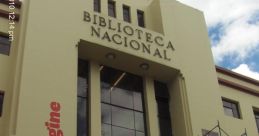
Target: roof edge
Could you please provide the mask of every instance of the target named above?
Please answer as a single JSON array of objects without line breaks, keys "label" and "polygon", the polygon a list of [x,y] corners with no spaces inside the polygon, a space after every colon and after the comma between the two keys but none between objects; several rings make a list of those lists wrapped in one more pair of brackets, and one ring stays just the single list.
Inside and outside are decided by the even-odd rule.
[{"label": "roof edge", "polygon": [[259,81],[246,76],[232,71],[222,67],[216,65],[215,67],[217,72],[230,76],[234,78],[236,78],[243,81],[253,84],[257,86],[259,86]]}]

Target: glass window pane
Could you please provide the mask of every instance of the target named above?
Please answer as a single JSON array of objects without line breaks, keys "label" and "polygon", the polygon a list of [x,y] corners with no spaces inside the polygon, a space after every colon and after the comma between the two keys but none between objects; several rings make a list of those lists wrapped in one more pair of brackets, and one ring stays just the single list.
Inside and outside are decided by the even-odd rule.
[{"label": "glass window pane", "polygon": [[145,134],[141,132],[136,131],[136,136],[145,136]]},{"label": "glass window pane", "polygon": [[169,94],[167,86],[167,84],[157,81],[154,81],[155,87],[155,93],[156,97],[169,98]]},{"label": "glass window pane", "polygon": [[102,125],[102,133],[101,131],[102,134],[100,135],[105,136],[112,136],[111,131],[111,125],[103,124]]},{"label": "glass window pane", "polygon": [[117,107],[112,106],[112,124],[118,126],[124,127],[127,128],[134,129],[134,114],[132,110],[129,110]]},{"label": "glass window pane", "polygon": [[3,102],[4,98],[4,94],[2,93],[0,93],[0,118],[2,114]]},{"label": "glass window pane", "polygon": [[232,106],[232,104],[224,100],[223,101],[223,106],[226,107],[231,108]]},{"label": "glass window pane", "polygon": [[130,8],[127,6],[123,5],[123,17],[124,21],[129,22],[131,21],[130,14]]},{"label": "glass window pane", "polygon": [[82,59],[78,59],[78,76],[82,77],[87,79],[88,75],[88,62]]},{"label": "glass window pane", "polygon": [[110,89],[110,85],[107,83],[102,82],[101,85],[101,101],[103,102],[110,103],[110,91],[111,93]]},{"label": "glass window pane", "polygon": [[0,35],[0,45],[10,45],[11,43],[11,41],[9,41],[9,37],[8,36],[4,36]]},{"label": "glass window pane", "polygon": [[234,115],[232,109],[228,108],[227,109],[225,106],[224,111],[226,115],[234,117]]},{"label": "glass window pane", "polygon": [[8,45],[0,44],[0,53],[5,55],[9,55],[10,49],[10,45]]},{"label": "glass window pane", "polygon": [[100,12],[100,8],[101,10],[100,6],[101,8],[100,0],[94,0],[94,11],[96,12]]},{"label": "glass window pane", "polygon": [[138,21],[138,25],[141,27],[145,27],[144,22],[144,12],[139,10],[137,12]]},{"label": "glass window pane", "polygon": [[123,128],[112,126],[112,135],[115,136],[135,136],[135,131],[133,130]]},{"label": "glass window pane", "polygon": [[159,124],[160,128],[160,135],[163,136],[172,136],[172,133],[171,124],[170,120],[166,119],[162,119],[160,118],[159,122],[160,126]]},{"label": "glass window pane", "polygon": [[159,117],[170,117],[170,115],[168,103],[163,102],[159,101],[157,101],[157,103],[158,113]]},{"label": "glass window pane", "polygon": [[114,88],[111,92],[111,102],[112,104],[128,108],[133,109],[133,93],[132,91],[128,91],[123,89],[118,88]]},{"label": "glass window pane", "polygon": [[142,96],[141,92],[133,92],[134,107],[134,109],[139,111],[143,111],[142,100]]},{"label": "glass window pane", "polygon": [[77,84],[77,92],[78,96],[85,97],[87,97],[87,79],[82,77],[78,77]]},{"label": "glass window pane", "polygon": [[144,132],[144,120],[143,113],[139,112],[135,112],[135,128],[136,130]]},{"label": "glass window pane", "polygon": [[109,0],[108,3],[108,15],[112,17],[116,17],[115,4],[115,3],[116,2],[112,1]]},{"label": "glass window pane", "polygon": [[77,102],[77,136],[87,136],[87,131],[88,133],[87,128],[87,104],[86,106],[87,101],[86,99],[78,97]]},{"label": "glass window pane", "polygon": [[103,104],[102,102],[101,107],[101,119],[102,123],[111,124],[111,106],[106,104]]}]

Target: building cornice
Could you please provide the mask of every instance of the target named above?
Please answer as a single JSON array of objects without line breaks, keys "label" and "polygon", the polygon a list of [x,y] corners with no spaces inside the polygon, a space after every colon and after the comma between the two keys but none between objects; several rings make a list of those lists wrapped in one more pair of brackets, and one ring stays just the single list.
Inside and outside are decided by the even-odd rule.
[{"label": "building cornice", "polygon": [[216,67],[216,71],[220,73],[224,74],[237,79],[250,83],[259,87],[259,81],[256,80],[243,75],[237,73],[227,69],[217,66],[214,67]]},{"label": "building cornice", "polygon": [[259,91],[245,86],[229,81],[221,78],[218,78],[218,83],[220,84],[231,88],[236,89],[242,92],[252,95],[259,97]]}]

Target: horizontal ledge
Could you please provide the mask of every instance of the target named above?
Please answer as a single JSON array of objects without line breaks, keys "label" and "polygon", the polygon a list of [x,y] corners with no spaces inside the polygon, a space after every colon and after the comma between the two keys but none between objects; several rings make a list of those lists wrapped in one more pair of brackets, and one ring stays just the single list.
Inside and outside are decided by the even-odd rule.
[{"label": "horizontal ledge", "polygon": [[218,66],[214,66],[216,67],[216,71],[223,74],[230,76],[234,78],[236,78],[243,81],[253,84],[257,86],[259,86],[259,81],[248,77],[232,71]]},{"label": "horizontal ledge", "polygon": [[259,97],[259,90],[257,90],[241,85],[227,80],[220,78],[218,78],[218,83],[220,84],[231,88],[236,89],[245,93]]}]

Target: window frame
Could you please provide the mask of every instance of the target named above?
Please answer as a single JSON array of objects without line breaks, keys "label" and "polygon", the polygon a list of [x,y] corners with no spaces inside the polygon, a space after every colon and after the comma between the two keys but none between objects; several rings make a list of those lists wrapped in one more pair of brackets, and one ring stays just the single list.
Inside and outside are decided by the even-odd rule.
[{"label": "window frame", "polygon": [[[108,119],[110,123],[105,122],[101,121],[102,126],[103,125],[107,125],[111,127],[111,133],[113,133],[113,128],[121,128],[129,131],[133,131],[135,134],[139,133],[144,134],[144,136],[148,135],[147,134],[146,114],[145,107],[144,93],[144,89],[143,82],[144,84],[143,77],[134,74],[119,70],[115,68],[110,67],[101,65],[101,67],[103,67],[100,73],[101,89],[101,101],[100,99],[101,105],[111,106],[108,115],[111,115],[111,119],[112,120]],[[132,99],[134,99],[134,92],[137,92],[141,94],[141,98],[142,110],[138,110],[133,103],[133,107],[122,106],[122,105],[116,103],[112,103],[112,92],[116,91],[117,87],[119,89],[125,89],[123,90],[132,92]],[[120,75],[122,75],[122,73],[126,73],[125,75],[131,76],[129,78],[130,80],[132,76],[134,77],[133,79],[137,78],[141,79],[140,89],[132,88],[130,89],[126,87],[126,88],[123,87],[119,85],[119,84],[125,82],[122,80],[126,80],[126,82],[128,81],[127,78],[129,77],[123,77],[119,82],[118,85],[114,86],[111,84],[111,86],[107,84],[110,84],[107,80],[111,80],[113,84],[119,76],[116,76],[115,80],[114,79],[114,78],[105,78],[105,77],[102,73],[105,68],[111,69],[115,71],[119,71],[117,72],[121,74],[117,74]],[[133,116],[132,116],[134,120],[133,123],[134,124],[133,128],[128,127],[114,123],[112,119],[113,117],[113,108],[116,109],[116,108],[119,109],[134,113],[133,114]],[[109,102],[103,99],[102,98],[102,91],[103,87],[102,84],[105,84],[114,89],[110,90],[105,90],[108,91],[110,95],[109,100],[110,98]],[[135,121],[139,113],[142,115],[143,119],[143,130],[139,130],[136,126],[137,121]],[[110,72],[107,73],[115,73],[110,71]],[[103,110],[103,107],[101,107],[101,110]]]},{"label": "window frame", "polygon": [[[224,112],[225,115],[233,117],[239,119],[241,119],[241,111],[239,106],[239,102],[226,98],[222,97],[222,104]],[[225,111],[225,109],[231,109],[232,113],[232,115],[227,114]],[[225,105],[228,104],[230,105]]]},{"label": "window frame", "polygon": [[[167,84],[159,81],[154,80],[153,85],[154,83],[155,99],[156,99],[158,119],[159,132],[161,136],[166,135],[171,135],[173,134],[172,121],[171,123],[172,119],[170,112],[170,108],[169,101],[170,101],[169,90]],[[168,131],[163,131],[165,129]],[[166,126],[168,127],[165,127]]]},{"label": "window frame", "polygon": [[[126,22],[131,23],[131,10],[130,6],[124,5],[124,3],[122,7],[123,9],[123,20]],[[125,17],[124,11],[127,11],[128,13],[128,19],[125,19],[126,15]]]},{"label": "window frame", "polygon": [[[145,16],[144,11],[137,9],[137,14],[138,26],[145,28],[146,27],[145,20]],[[142,17],[142,19],[140,19],[140,14]],[[142,22],[141,23],[141,21],[142,21]]]},{"label": "window frame", "polygon": [[0,49],[0,54],[9,56],[10,55],[11,45],[12,42],[9,40],[9,35],[5,33],[0,32],[0,39],[2,38],[4,39],[5,37],[8,41],[7,40],[8,43],[5,42],[7,41],[2,41],[0,40],[0,47],[1,46],[8,46],[8,52],[2,52]]},{"label": "window frame", "polygon": [[2,96],[2,100],[0,100],[0,117],[2,117],[4,104],[4,94],[5,96],[4,91],[1,91],[0,89],[0,95]]},{"label": "window frame", "polygon": [[[257,129],[258,134],[259,132],[259,108],[257,108],[253,107],[253,111],[256,125]],[[258,123],[257,121],[258,119]]]},{"label": "window frame", "polygon": [[[79,87],[77,84],[77,114],[78,114],[78,101],[79,99],[83,99],[86,103],[85,102],[86,107],[84,108],[86,108],[85,115],[86,113],[85,117],[86,129],[85,127],[86,132],[86,136],[89,136],[90,134],[90,123],[89,118],[90,114],[89,109],[90,105],[89,98],[90,100],[89,95],[89,78],[90,80],[89,71],[90,73],[89,68],[89,62],[86,60],[79,58],[78,57],[78,62],[77,66],[78,64],[77,77],[77,81],[78,83],[79,77],[87,76],[85,77],[86,79],[86,92],[85,96],[81,96],[78,92]],[[86,73],[80,73],[83,75],[80,75],[79,71],[80,71],[79,67],[80,61],[85,64],[86,64],[87,69],[83,69],[86,70],[81,72],[88,72]],[[79,126],[77,126],[77,136],[78,134],[78,130]],[[78,119],[78,115],[77,115],[77,119]],[[76,123],[78,123],[77,121]],[[85,74],[87,75],[84,75]]]},{"label": "window frame", "polygon": [[93,8],[94,12],[96,12],[100,13],[101,11],[101,0],[93,0],[94,7]]},{"label": "window frame", "polygon": [[[112,0],[108,0],[108,16],[116,18],[117,17],[116,8],[116,2]],[[110,10],[110,5],[111,5],[113,9],[112,10],[112,11],[111,13]],[[112,15],[112,12],[115,12],[114,13],[114,15]]]}]

